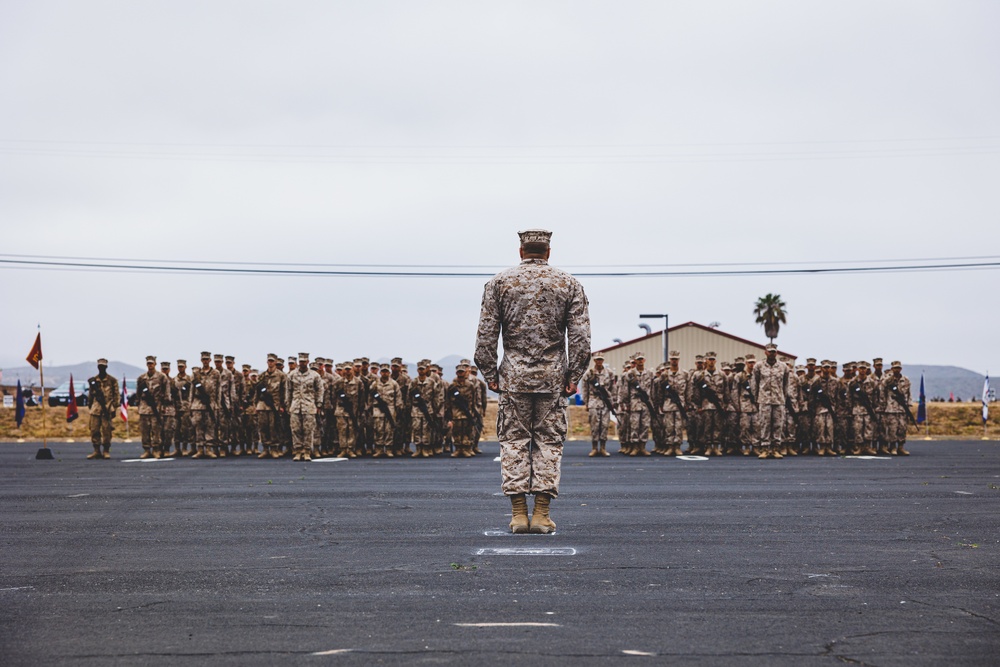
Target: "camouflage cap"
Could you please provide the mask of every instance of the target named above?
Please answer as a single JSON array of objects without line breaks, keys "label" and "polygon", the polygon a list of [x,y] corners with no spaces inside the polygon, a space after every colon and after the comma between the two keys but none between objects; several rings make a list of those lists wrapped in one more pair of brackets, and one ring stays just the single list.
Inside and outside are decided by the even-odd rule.
[{"label": "camouflage cap", "polygon": [[231,355],[227,355],[226,357],[225,355],[225,361],[235,361],[235,357]]},{"label": "camouflage cap", "polygon": [[826,368],[832,367],[833,363],[829,360],[823,360],[820,365],[821,367]]},{"label": "camouflage cap", "polygon": [[279,358],[276,359],[276,364],[280,367],[284,367],[284,359],[279,357]]},{"label": "camouflage cap", "polygon": [[267,360],[270,361],[276,361],[279,359],[277,354],[273,353],[268,353],[267,356]]},{"label": "camouflage cap", "polygon": [[218,353],[213,355],[213,360],[216,361],[222,361],[224,360],[224,356]]},{"label": "camouflage cap", "polygon": [[765,351],[777,351],[778,348],[776,344],[772,343],[769,343],[765,345]]},{"label": "camouflage cap", "polygon": [[641,360],[645,361],[645,357],[643,353],[639,352],[634,355],[633,359],[637,361],[641,359]]},{"label": "camouflage cap", "polygon": [[903,364],[899,361],[892,361],[891,364],[891,368],[894,369],[901,369]]},{"label": "camouflage cap", "polygon": [[362,364],[370,364],[370,359],[367,357],[361,357],[360,360]]},{"label": "camouflage cap", "polygon": [[161,369],[162,368],[170,368],[171,364],[171,362],[167,360],[168,361],[164,361],[160,362]]},{"label": "camouflage cap", "polygon": [[862,362],[858,362],[858,367],[860,368],[867,369],[865,370],[870,369],[871,365],[866,361],[860,361]]},{"label": "camouflage cap", "polygon": [[308,366],[310,369],[315,371],[319,365],[319,363],[315,361],[311,362],[310,362]]},{"label": "camouflage cap", "polygon": [[745,360],[748,362],[752,361],[756,362],[756,358],[754,354],[750,353],[745,355]]},{"label": "camouflage cap", "polygon": [[201,352],[201,359],[204,360],[206,359],[211,360],[212,356],[211,352],[206,351],[202,351],[204,352]]},{"label": "camouflage cap", "polygon": [[714,360],[717,358],[715,352],[708,352],[704,355],[705,360]]},{"label": "camouflage cap", "polygon": [[742,364],[746,361],[744,357],[736,357],[733,362],[735,364]]},{"label": "camouflage cap", "polygon": [[421,360],[417,362],[417,368],[419,369],[423,368],[426,369],[429,363],[425,360]]},{"label": "camouflage cap", "polygon": [[732,365],[728,361],[724,361],[723,363],[722,361],[721,368],[724,370],[730,370],[732,369]]},{"label": "camouflage cap", "polygon": [[797,372],[805,373],[807,369],[804,365],[796,365],[794,369]]},{"label": "camouflage cap", "polygon": [[521,245],[530,244],[540,244],[549,245],[552,234],[551,231],[540,229],[528,229],[530,230],[519,231],[518,233]]},{"label": "camouflage cap", "polygon": [[680,352],[675,350],[676,351],[670,351],[669,354],[669,359],[679,359],[681,355],[680,356]]},{"label": "camouflage cap", "polygon": [[97,361],[97,365],[103,365],[107,366],[108,364],[108,360],[104,358],[99,358]]},{"label": "camouflage cap", "polygon": [[[298,360],[302,362],[308,363],[310,357],[309,353],[305,353],[301,352],[298,355]],[[290,360],[292,359],[290,356]]]},{"label": "camouflage cap", "polygon": [[186,360],[180,359],[177,360],[177,365],[180,366],[186,366],[187,364]]},{"label": "camouflage cap", "polygon": [[259,373],[258,369],[251,369],[250,371],[250,375],[253,376],[259,375]]},{"label": "camouflage cap", "polygon": [[328,366],[332,367],[334,363],[333,359],[328,358],[324,358],[323,362],[324,366]]},{"label": "camouflage cap", "polygon": [[403,361],[401,357],[396,357],[391,359],[390,364],[395,365],[402,365]]},{"label": "camouflage cap", "polygon": [[249,371],[252,368],[250,364],[242,364],[241,369],[241,370],[245,371]]},{"label": "camouflage cap", "polygon": [[830,360],[829,363],[832,368],[836,369],[840,366],[838,362],[834,360]]},{"label": "camouflage cap", "polygon": [[472,362],[468,359],[461,359],[459,363],[461,365],[469,366]]},{"label": "camouflage cap", "polygon": [[875,357],[872,361],[873,365],[882,365],[884,360],[880,357],[876,358]]},{"label": "camouflage cap", "polygon": [[699,354],[695,356],[695,360],[698,361],[703,361],[704,359],[704,355],[700,354]]},{"label": "camouflage cap", "polygon": [[287,358],[290,363],[297,363],[298,357],[293,355],[294,356],[290,356]]},{"label": "camouflage cap", "polygon": [[593,352],[592,357],[594,360],[599,359],[604,360],[605,358],[603,352]]},{"label": "camouflage cap", "polygon": [[146,363],[156,363],[157,359],[155,356],[149,355],[145,358]]},{"label": "camouflage cap", "polygon": [[380,373],[382,371],[391,371],[391,365],[386,363],[384,363],[379,366]]},{"label": "camouflage cap", "polygon": [[807,358],[806,360],[806,364],[809,365],[815,365],[818,363],[817,362],[816,358]]}]

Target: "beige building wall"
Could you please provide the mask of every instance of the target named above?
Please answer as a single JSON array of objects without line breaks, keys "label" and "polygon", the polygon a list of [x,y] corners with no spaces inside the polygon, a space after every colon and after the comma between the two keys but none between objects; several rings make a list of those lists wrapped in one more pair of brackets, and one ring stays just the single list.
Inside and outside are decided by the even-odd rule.
[{"label": "beige building wall", "polygon": [[[693,369],[695,364],[695,355],[713,351],[717,354],[718,363],[733,360],[737,357],[752,353],[761,361],[764,357],[764,346],[766,342],[756,343],[742,339],[720,331],[689,322],[670,329],[668,333],[669,349],[680,352],[680,369]],[[618,374],[628,357],[637,352],[645,354],[647,368],[654,368],[663,360],[662,331],[602,350],[605,356],[605,364]],[[779,349],[779,359],[794,364],[796,357]]]}]

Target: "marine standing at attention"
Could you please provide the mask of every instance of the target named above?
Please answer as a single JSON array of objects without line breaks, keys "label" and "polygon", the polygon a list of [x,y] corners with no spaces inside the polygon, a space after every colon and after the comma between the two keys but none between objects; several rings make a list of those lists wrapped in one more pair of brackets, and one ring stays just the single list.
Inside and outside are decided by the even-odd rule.
[{"label": "marine standing at attention", "polygon": [[[558,495],[562,449],[568,426],[566,397],[577,393],[577,383],[587,369],[590,358],[590,323],[587,299],[582,286],[572,275],[548,265],[551,232],[542,229],[519,232],[521,263],[494,276],[485,286],[476,344],[475,361],[490,389],[499,394],[497,436],[501,446],[502,491],[511,498],[512,510],[511,530],[515,533],[551,533],[556,527],[549,514],[550,500]],[[535,495],[533,512],[529,521],[526,497],[529,493]],[[504,357],[498,368],[498,339],[502,334]]]}]

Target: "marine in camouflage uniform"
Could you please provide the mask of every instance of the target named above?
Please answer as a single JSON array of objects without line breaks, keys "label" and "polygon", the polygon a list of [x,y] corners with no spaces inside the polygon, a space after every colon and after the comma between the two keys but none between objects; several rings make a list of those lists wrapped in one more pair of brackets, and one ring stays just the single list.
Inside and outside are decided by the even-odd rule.
[{"label": "marine in camouflage uniform", "polygon": [[885,438],[888,444],[888,450],[891,455],[910,455],[905,448],[909,415],[908,411],[912,399],[911,390],[911,382],[907,377],[902,375],[902,363],[894,360],[891,364],[891,370],[883,384],[882,401],[885,413]]},{"label": "marine in camouflage uniform", "polygon": [[450,455],[454,457],[470,457],[474,456],[473,448],[477,423],[482,418],[477,409],[479,401],[479,386],[468,377],[469,364],[460,362],[456,367],[456,376],[453,382],[447,388],[445,398],[445,416],[448,426],[452,431],[452,435],[455,445],[455,451]]},{"label": "marine in camouflage uniform", "polygon": [[888,379],[889,375],[883,372],[883,360],[880,356],[872,360],[873,370],[870,376],[873,381],[879,389],[877,395],[878,399],[875,410],[877,417],[877,422],[875,435],[876,439],[876,452],[880,455],[889,455],[889,449],[886,437],[886,415],[883,386],[884,382]]},{"label": "marine in camouflage uniform", "polygon": [[617,422],[616,429],[619,441],[619,448],[618,453],[622,455],[629,455],[633,448],[630,438],[632,434],[631,422],[632,388],[630,384],[624,380],[625,375],[633,368],[633,362],[630,358],[623,366],[621,375],[615,385],[616,390],[614,395],[616,408]]},{"label": "marine in camouflage uniform", "polygon": [[193,390],[192,376],[186,373],[187,365],[186,360],[180,359],[177,362],[178,374],[173,380],[178,397],[177,414],[177,430],[175,434],[175,439],[177,443],[177,449],[180,456],[188,456],[194,453],[194,435],[190,406],[191,395]]},{"label": "marine in camouflage uniform", "polygon": [[848,386],[852,416],[852,425],[853,445],[850,453],[854,455],[875,455],[874,443],[877,418],[874,410],[877,404],[879,387],[869,376],[870,366],[865,360],[858,364],[858,375],[851,379]]},{"label": "marine in camouflage uniform", "polygon": [[379,369],[379,377],[369,386],[368,403],[368,411],[372,427],[373,447],[373,458],[384,456],[391,458],[395,456],[393,449],[395,441],[395,431],[398,425],[396,418],[403,406],[402,392],[399,386],[391,377],[391,368],[389,364],[382,364]]},{"label": "marine in camouflage uniform", "polygon": [[361,379],[354,376],[355,365],[350,362],[345,362],[341,367],[342,375],[335,379],[332,389],[335,393],[335,411],[338,433],[339,450],[338,457],[354,458],[361,455],[361,417],[366,400],[364,385]]},{"label": "marine in camouflage uniform", "polygon": [[851,432],[853,425],[853,415],[848,390],[848,386],[854,375],[854,362],[846,362],[843,366],[843,377],[836,377],[837,362],[834,361],[832,377],[838,381],[836,408],[836,419],[834,427],[834,453],[839,455],[847,453],[850,449],[853,442]]},{"label": "marine in camouflage uniform", "polygon": [[436,364],[430,364],[428,361],[428,375],[434,384],[439,411],[436,417],[436,426],[433,432],[433,454],[439,454],[443,453],[445,444],[445,422],[444,417],[445,395],[446,384],[442,377],[441,368]]},{"label": "marine in camouflage uniform", "polygon": [[212,358],[210,352],[201,352],[202,367],[192,370],[192,389],[189,403],[195,442],[198,451],[191,458],[216,458],[218,446],[216,438],[218,426],[217,421],[221,408],[221,385],[219,372],[210,366]]},{"label": "marine in camouflage uniform", "polygon": [[695,378],[705,370],[704,355],[698,354],[695,358],[695,368],[688,371],[688,394],[685,399],[688,406],[687,412],[688,416],[687,424],[688,442],[688,454],[699,455],[704,453],[701,435],[703,422],[702,414],[699,410],[700,401],[698,401],[695,390]]},{"label": "marine in camouflage uniform", "polygon": [[824,360],[821,365],[821,371],[811,385],[811,410],[813,417],[815,452],[818,456],[832,455],[834,421],[836,417],[836,403],[839,385],[836,379],[832,377],[832,361]]},{"label": "marine in camouflage uniform", "polygon": [[803,444],[809,437],[806,433],[808,422],[808,403],[804,389],[803,379],[807,368],[803,365],[799,365],[794,368],[795,373],[790,382],[788,403],[786,403],[786,414],[787,429],[785,447],[781,452],[785,456],[797,456]]},{"label": "marine in camouflage uniform", "polygon": [[86,458],[91,460],[100,459],[110,459],[110,448],[112,433],[112,422],[119,409],[121,397],[118,381],[107,372],[108,360],[103,358],[97,359],[98,374],[88,379],[89,420],[89,426],[93,451]]},{"label": "marine in camouflage uniform", "polygon": [[278,369],[279,356],[272,353],[267,355],[267,370],[260,375],[254,389],[254,400],[258,432],[261,440],[262,449],[257,458],[281,458],[281,432],[282,428],[281,417],[286,412],[287,376]]},{"label": "marine in camouflage uniform", "polygon": [[798,451],[804,454],[810,453],[816,449],[815,440],[814,415],[812,411],[813,401],[812,392],[814,384],[820,376],[817,370],[817,360],[809,357],[806,362],[806,373],[799,378],[800,390],[800,404],[797,423],[798,443]]},{"label": "marine in camouflage uniform", "polygon": [[777,346],[770,342],[765,348],[766,359],[761,363],[754,366],[751,386],[751,390],[756,399],[756,406],[758,410],[758,458],[782,458],[781,449],[784,441],[786,401],[791,385],[794,380],[788,365],[777,359]]},{"label": "marine in camouflage uniform", "polygon": [[[743,394],[745,384],[740,383],[741,378],[745,380],[745,361],[743,357],[737,357],[732,364],[722,363],[723,373],[726,377],[723,424],[721,441],[723,454],[730,455],[740,451],[742,410],[748,402]],[[752,417],[748,412],[747,417]]]},{"label": "marine in camouflage uniform", "polygon": [[488,399],[488,386],[478,375],[478,367],[470,364],[469,371],[469,379],[476,384],[479,392],[478,398],[479,414],[481,415],[479,423],[475,430],[473,445],[473,451],[476,455],[482,453],[479,446],[483,433],[484,429],[486,410]]},{"label": "marine in camouflage uniform", "polygon": [[255,397],[256,386],[260,375],[257,369],[250,368],[250,364],[243,364],[246,370],[243,388],[243,400],[244,440],[247,444],[247,455],[258,455],[259,437],[257,431]]},{"label": "marine in camouflage uniform", "polygon": [[604,364],[605,359],[603,353],[598,352],[593,355],[594,365],[586,371],[580,382],[581,399],[588,412],[592,446],[589,456],[594,457],[599,456],[604,457],[611,456],[606,450],[611,411],[613,407],[612,396],[615,386],[615,376]]},{"label": "marine in camouflage uniform", "polygon": [[[475,360],[490,388],[500,394],[497,429],[501,450],[502,491],[511,498],[513,517],[511,528],[513,532],[547,533],[556,529],[549,515],[549,501],[558,495],[562,450],[568,427],[566,396],[576,393],[576,383],[588,368],[590,355],[590,324],[587,299],[582,286],[572,275],[548,265],[550,232],[542,230],[521,231],[521,264],[496,275],[485,285],[477,338]],[[525,525],[527,510],[525,494],[536,494],[531,520]],[[503,335],[504,356],[498,368],[498,338]]]},{"label": "marine in camouflage uniform", "polygon": [[410,448],[411,436],[409,393],[409,385],[412,380],[408,374],[405,366],[401,357],[395,357],[390,362],[390,378],[400,387],[401,404],[396,416],[397,423],[394,435],[393,450],[396,456],[409,456],[413,453]]},{"label": "marine in camouflage uniform", "polygon": [[170,375],[171,365],[169,361],[160,362],[161,372],[166,378],[165,395],[163,403],[159,406],[160,414],[162,418],[162,449],[163,455],[172,457],[181,456],[178,448],[171,451],[171,447],[176,447],[175,439],[177,427],[177,411],[179,403],[179,395],[176,385]]},{"label": "marine in camouflage uniform", "polygon": [[227,456],[231,443],[232,405],[233,373],[224,367],[224,354],[215,354],[213,359],[215,366],[215,370],[219,373],[220,389],[220,410],[216,413],[217,427],[216,440],[219,446],[217,453],[223,457]]},{"label": "marine in camouflage uniform", "polygon": [[322,403],[324,386],[318,373],[309,367],[309,354],[300,352],[296,369],[287,375],[286,403],[288,409],[292,431],[293,461],[310,461],[313,441],[316,428],[316,416]]},{"label": "marine in camouflage uniform", "polygon": [[417,365],[418,375],[410,383],[409,388],[411,411],[412,440],[416,450],[414,456],[421,457],[430,457],[434,455],[433,444],[433,435],[441,407],[438,403],[438,394],[436,385],[428,373],[429,360],[422,360]]},{"label": "marine in camouflage uniform", "polygon": [[645,368],[645,356],[640,353],[633,358],[634,367],[622,376],[622,382],[628,384],[631,403],[629,407],[629,441],[630,447],[629,456],[650,456],[650,452],[646,450],[646,441],[648,440],[651,421],[653,417],[651,413],[652,401],[651,396],[654,378],[653,373]]},{"label": "marine in camouflage uniform", "polygon": [[160,409],[167,397],[166,387],[168,382],[167,378],[160,372],[156,370],[156,356],[146,356],[147,372],[138,376],[136,384],[136,390],[142,447],[144,451],[140,458],[161,458],[163,416]]},{"label": "marine in camouflage uniform", "polygon": [[683,415],[687,413],[690,379],[687,371],[679,369],[680,352],[672,350],[669,354],[669,367],[662,375],[657,384],[655,399],[662,416],[664,435],[664,455],[671,456],[678,456],[682,454],[682,447],[685,424]]},{"label": "marine in camouflage uniform", "polygon": [[230,375],[230,383],[229,400],[230,404],[228,434],[228,441],[231,452],[235,457],[246,453],[246,443],[244,439],[243,416],[243,390],[244,374],[235,368],[235,358],[231,356],[225,356],[225,366]]},{"label": "marine in camouflage uniform", "polygon": [[725,409],[725,376],[715,368],[716,362],[716,356],[714,352],[707,352],[704,357],[705,369],[695,375],[692,381],[693,385],[693,404],[700,415],[700,436],[704,456],[721,455],[721,422]]}]

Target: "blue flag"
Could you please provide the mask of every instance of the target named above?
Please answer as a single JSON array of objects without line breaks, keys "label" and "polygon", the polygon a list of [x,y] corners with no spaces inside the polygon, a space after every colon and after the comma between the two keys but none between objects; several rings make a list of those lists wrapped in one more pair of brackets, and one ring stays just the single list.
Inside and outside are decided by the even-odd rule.
[{"label": "blue flag", "polygon": [[919,400],[916,421],[918,424],[923,423],[927,420],[927,411],[926,402],[923,373],[921,373],[921,377],[919,395]]},{"label": "blue flag", "polygon": [[16,407],[15,418],[18,428],[20,428],[25,416],[25,406],[22,387],[19,379],[17,385]]}]

